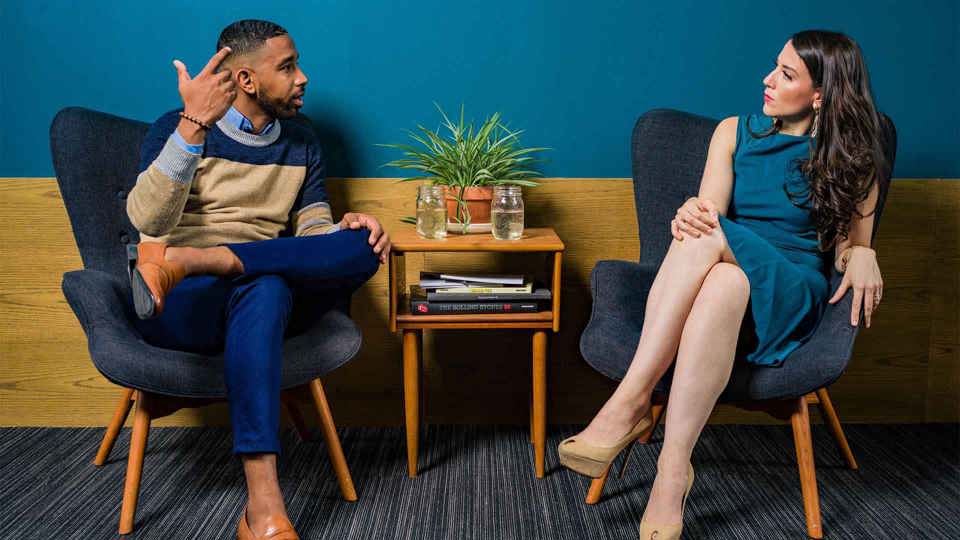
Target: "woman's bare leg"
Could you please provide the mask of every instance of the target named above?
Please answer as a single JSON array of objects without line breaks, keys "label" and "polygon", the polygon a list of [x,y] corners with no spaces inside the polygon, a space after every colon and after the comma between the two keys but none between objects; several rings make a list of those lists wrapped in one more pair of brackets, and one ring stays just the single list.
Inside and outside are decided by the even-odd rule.
[{"label": "woman's bare leg", "polygon": [[709,234],[704,234],[697,238],[685,237],[683,241],[673,240],[652,285],[646,304],[643,329],[634,357],[626,374],[615,391],[584,431],[577,436],[589,445],[609,446],[635,425],[648,408],[653,388],[673,361],[678,348],[684,324],[703,281],[710,269],[721,260],[734,261],[721,228],[716,228]]},{"label": "woman's bare leg", "polygon": [[712,267],[702,285],[683,328],[670,393],[665,422],[665,436],[658,462],[658,471],[644,515],[649,522],[657,524],[673,524],[680,522],[682,497],[686,486],[687,464],[697,440],[731,374],[740,328],[747,306],[750,290],[746,275],[737,265],[721,262]]}]

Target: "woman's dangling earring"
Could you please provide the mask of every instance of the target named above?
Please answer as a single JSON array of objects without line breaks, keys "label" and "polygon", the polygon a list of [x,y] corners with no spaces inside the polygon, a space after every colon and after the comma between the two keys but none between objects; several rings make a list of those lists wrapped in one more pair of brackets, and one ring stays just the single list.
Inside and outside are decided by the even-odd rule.
[{"label": "woman's dangling earring", "polygon": [[819,107],[814,105],[814,117],[812,123],[812,128],[810,134],[811,137],[816,137],[818,132],[819,120]]}]

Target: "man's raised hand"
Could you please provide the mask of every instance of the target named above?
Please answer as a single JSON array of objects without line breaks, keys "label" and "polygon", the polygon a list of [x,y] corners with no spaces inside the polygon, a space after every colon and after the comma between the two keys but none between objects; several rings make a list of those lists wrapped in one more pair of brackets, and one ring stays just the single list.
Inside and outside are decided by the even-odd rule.
[{"label": "man's raised hand", "polygon": [[222,118],[234,101],[237,93],[230,69],[225,69],[218,72],[217,68],[231,52],[230,47],[224,47],[214,55],[203,69],[195,77],[191,78],[185,65],[179,60],[174,60],[174,65],[177,71],[179,92],[184,104],[184,114],[188,115],[199,120],[208,125],[212,125]]}]

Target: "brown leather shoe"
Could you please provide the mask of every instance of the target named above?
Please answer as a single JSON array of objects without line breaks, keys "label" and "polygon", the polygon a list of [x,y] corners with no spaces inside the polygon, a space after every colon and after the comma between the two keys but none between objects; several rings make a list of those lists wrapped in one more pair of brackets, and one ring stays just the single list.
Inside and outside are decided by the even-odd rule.
[{"label": "brown leather shoe", "polygon": [[267,526],[266,533],[262,536],[256,536],[249,527],[247,520],[247,508],[245,507],[238,524],[237,533],[237,540],[300,540],[298,536],[289,520],[283,516],[271,516],[267,518]]},{"label": "brown leather shoe", "polygon": [[135,309],[139,318],[144,319],[150,319],[158,316],[162,313],[165,297],[175,285],[179,283],[186,275],[185,269],[182,264],[165,260],[164,255],[168,245],[164,243],[152,242],[143,242],[128,246],[128,262]]}]

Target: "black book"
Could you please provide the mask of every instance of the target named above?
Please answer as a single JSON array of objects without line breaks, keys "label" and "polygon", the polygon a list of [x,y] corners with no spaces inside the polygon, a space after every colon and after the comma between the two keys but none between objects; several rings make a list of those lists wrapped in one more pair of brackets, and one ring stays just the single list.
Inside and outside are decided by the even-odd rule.
[{"label": "black book", "polygon": [[419,300],[411,299],[410,304],[411,313],[415,315],[462,314],[492,313],[497,314],[520,313],[535,313],[541,310],[536,302],[430,302],[426,300]]},{"label": "black book", "polygon": [[505,313],[534,313],[540,311],[540,307],[536,301],[479,302],[475,301],[459,302],[444,302],[430,301],[419,286],[411,285],[410,312],[416,315],[461,314],[494,313],[500,314]]}]

